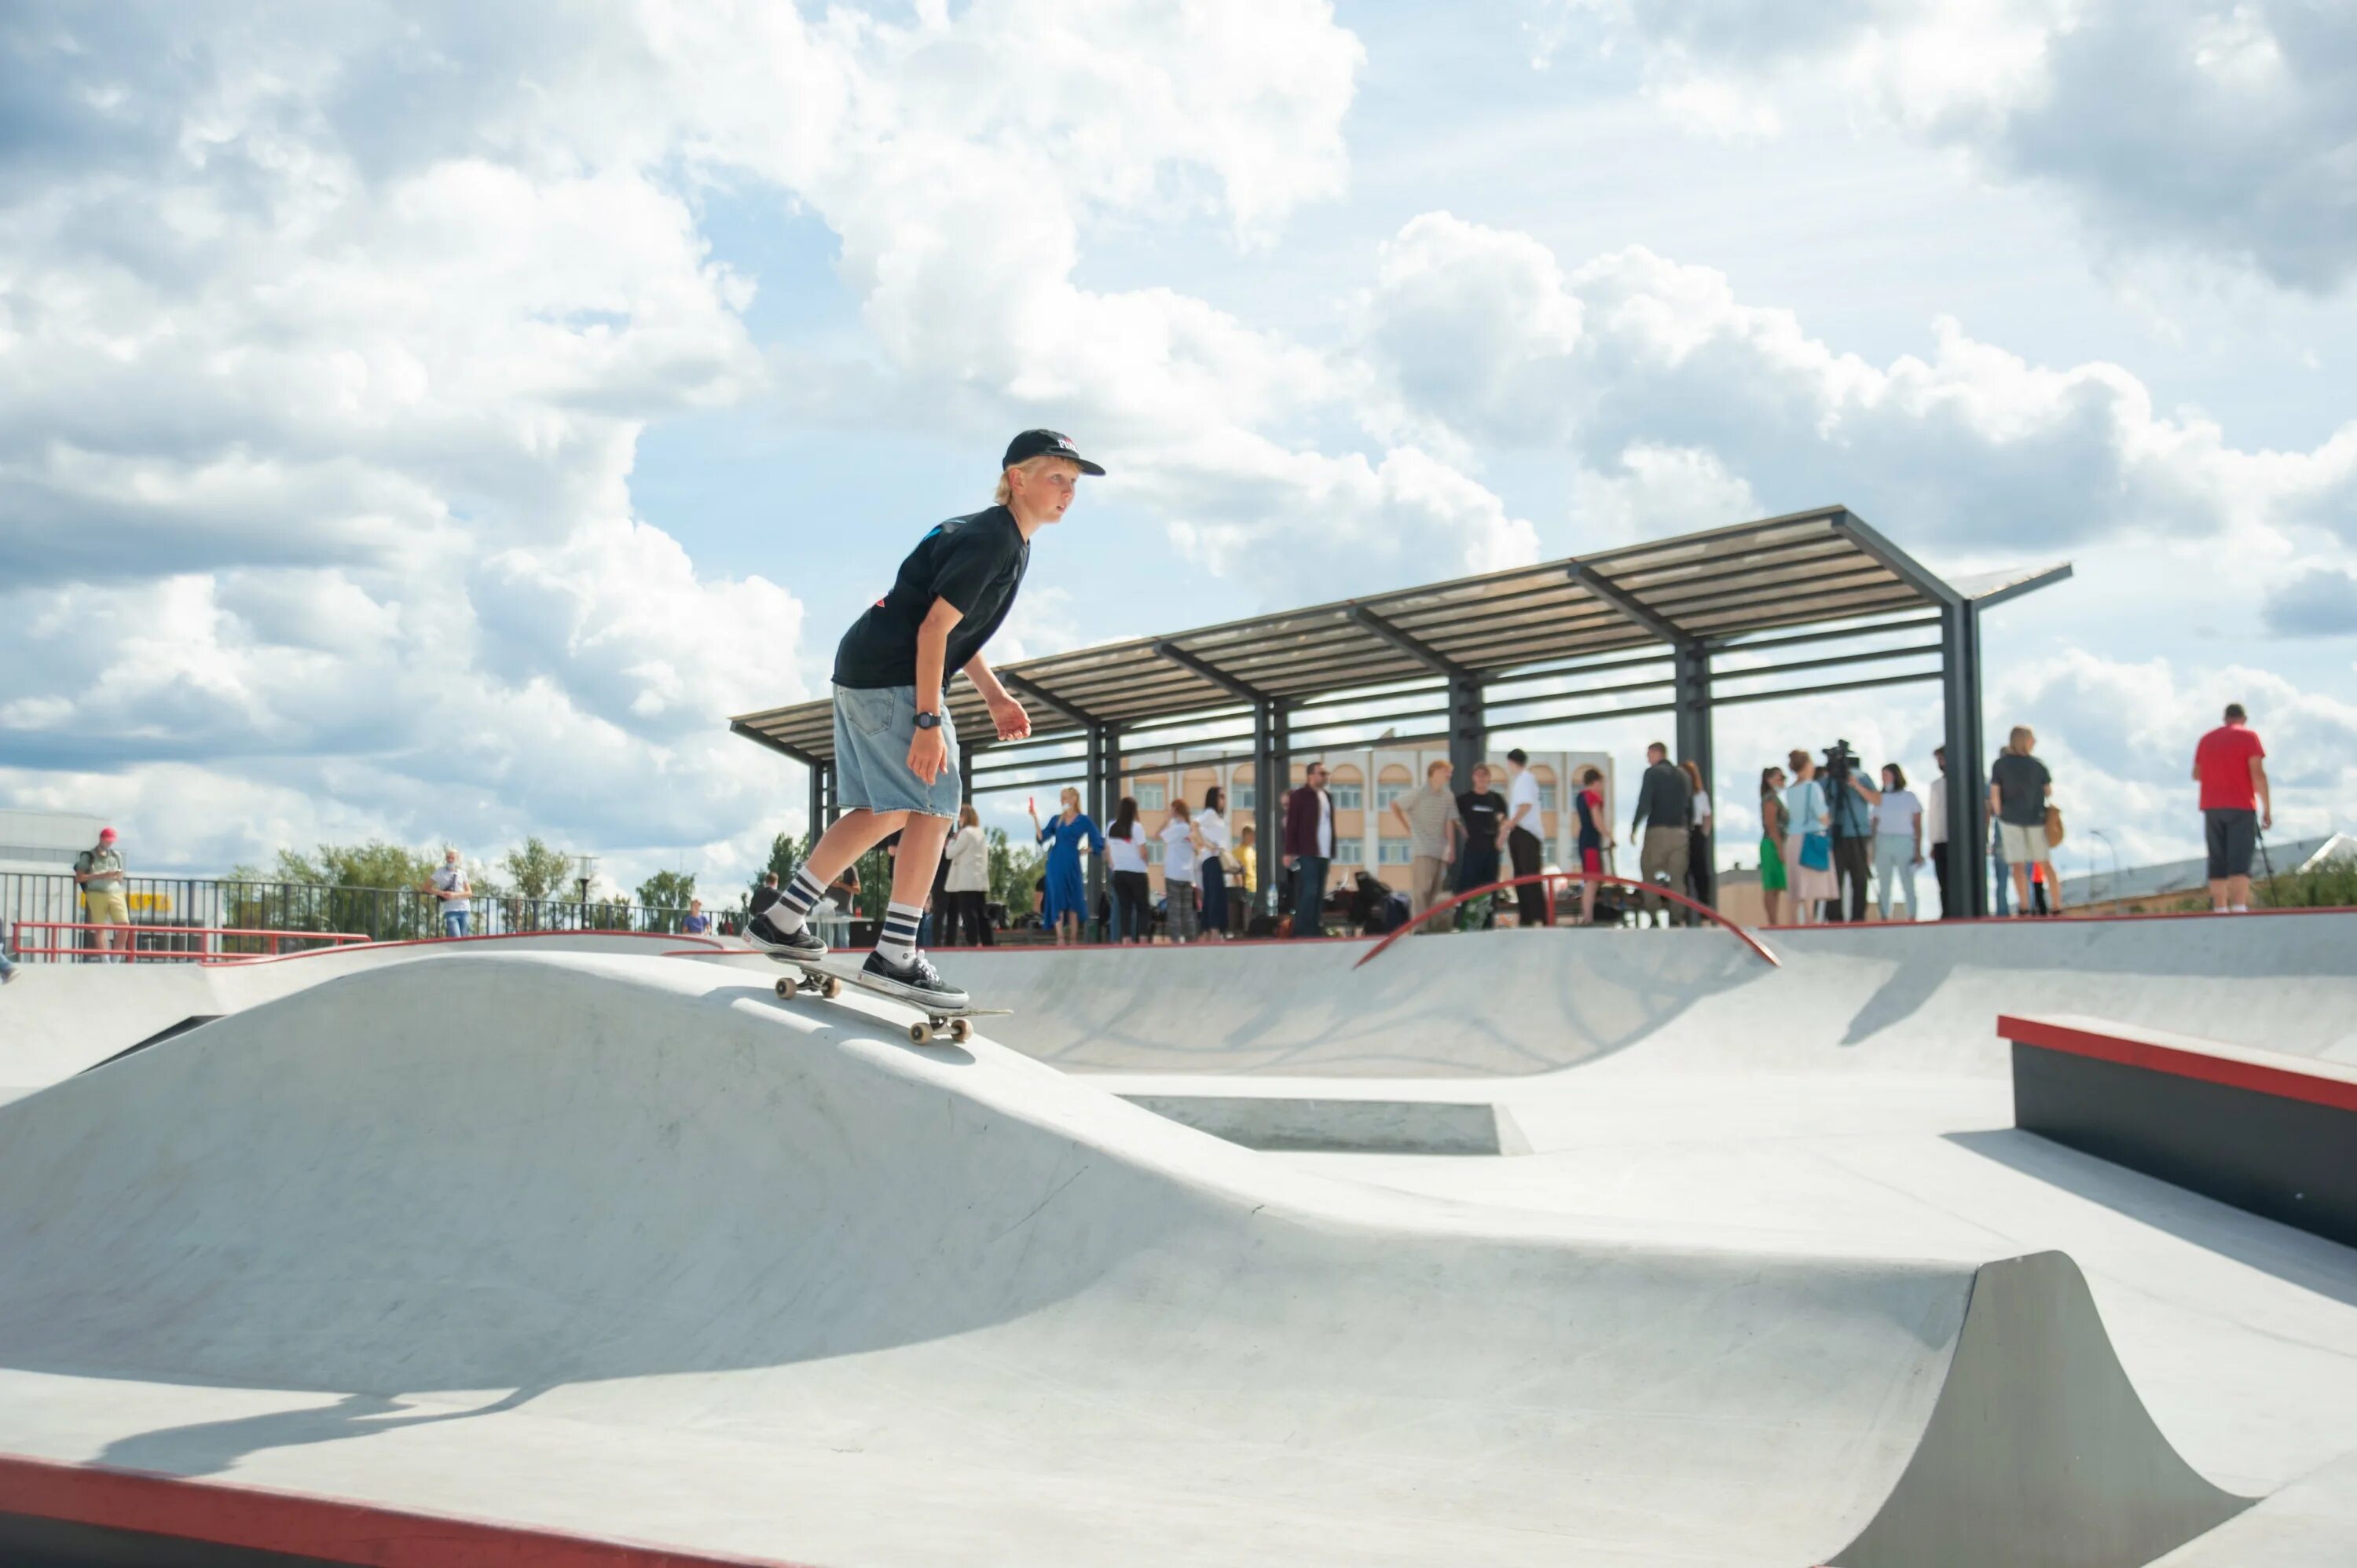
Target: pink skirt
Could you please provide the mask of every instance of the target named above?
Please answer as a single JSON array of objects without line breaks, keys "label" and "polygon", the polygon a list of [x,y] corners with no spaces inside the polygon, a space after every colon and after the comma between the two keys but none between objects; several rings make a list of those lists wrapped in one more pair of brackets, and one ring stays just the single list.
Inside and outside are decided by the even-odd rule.
[{"label": "pink skirt", "polygon": [[1792,897],[1803,901],[1820,901],[1837,898],[1839,891],[1837,877],[1830,865],[1824,870],[1810,869],[1803,865],[1802,855],[1803,834],[1795,831],[1787,836],[1784,847],[1788,886]]}]

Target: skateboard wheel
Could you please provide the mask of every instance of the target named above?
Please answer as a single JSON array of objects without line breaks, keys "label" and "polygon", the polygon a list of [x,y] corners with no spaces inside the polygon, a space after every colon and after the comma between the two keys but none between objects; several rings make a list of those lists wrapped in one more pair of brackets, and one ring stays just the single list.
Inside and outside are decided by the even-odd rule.
[{"label": "skateboard wheel", "polygon": [[828,977],[822,983],[821,991],[826,1000],[834,1000],[840,995],[843,983],[834,977]]},{"label": "skateboard wheel", "polygon": [[791,1000],[795,991],[794,983],[790,980],[781,978],[775,983],[775,992],[780,999]]},{"label": "skateboard wheel", "polygon": [[963,1044],[971,1039],[973,1032],[973,1025],[971,1019],[958,1018],[950,1022],[949,1034],[953,1042]]},{"label": "skateboard wheel", "polygon": [[926,1043],[931,1038],[931,1026],[926,1023],[912,1023],[908,1028],[912,1042],[922,1045]]}]

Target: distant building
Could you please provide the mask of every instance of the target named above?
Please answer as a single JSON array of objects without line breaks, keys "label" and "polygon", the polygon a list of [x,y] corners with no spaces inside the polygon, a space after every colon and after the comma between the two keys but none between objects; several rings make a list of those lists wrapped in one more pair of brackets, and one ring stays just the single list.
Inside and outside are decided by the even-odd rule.
[{"label": "distant building", "polygon": [[[1446,746],[1378,747],[1297,753],[1291,757],[1291,787],[1303,782],[1308,763],[1321,760],[1329,770],[1329,788],[1334,805],[1336,849],[1331,874],[1338,885],[1364,868],[1403,892],[1406,887],[1411,842],[1388,810],[1394,800],[1421,786],[1429,762],[1448,759]],[[1216,785],[1226,789],[1232,832],[1254,821],[1256,783],[1253,763],[1190,765],[1182,750],[1158,767],[1146,757],[1125,757],[1123,792],[1135,797],[1149,834],[1157,832],[1168,819],[1168,803],[1175,794],[1200,811],[1206,790]],[[1566,780],[1590,765],[1603,772],[1607,822],[1616,812],[1612,762],[1603,752],[1529,752],[1531,770],[1539,781],[1545,865],[1555,868],[1577,865],[1577,813],[1569,809]],[[1161,843],[1151,838],[1146,849],[1157,895],[1161,889]],[[1496,792],[1506,793],[1506,766],[1502,755],[1488,758]],[[1470,789],[1470,778],[1455,780],[1456,791]]]},{"label": "distant building", "polygon": [[[2078,913],[2157,913],[2179,910],[2190,902],[2200,908],[2209,908],[2206,857],[2196,858],[2069,877],[2062,884],[2065,904]],[[2316,837],[2266,845],[2265,857],[2253,863],[2254,880],[2296,874],[2330,860],[2357,857],[2357,836],[2336,832]]]},{"label": "distant building", "polygon": [[0,873],[70,875],[78,853],[93,845],[106,820],[84,813],[0,809]]}]

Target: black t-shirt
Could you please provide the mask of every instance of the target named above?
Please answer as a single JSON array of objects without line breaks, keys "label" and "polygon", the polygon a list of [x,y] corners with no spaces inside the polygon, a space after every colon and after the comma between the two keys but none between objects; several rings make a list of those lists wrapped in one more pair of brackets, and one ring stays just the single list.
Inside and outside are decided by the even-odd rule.
[{"label": "black t-shirt", "polygon": [[781,896],[780,889],[765,884],[753,891],[750,899],[748,916],[759,916],[777,903]]},{"label": "black t-shirt", "polygon": [[2033,756],[2007,752],[1998,757],[1992,767],[1992,779],[1999,794],[1999,821],[2019,826],[2040,826],[2045,822],[2045,792],[2051,777],[2043,763]]},{"label": "black t-shirt", "polygon": [[1495,849],[1507,809],[1505,798],[1495,790],[1481,793],[1461,792],[1456,798],[1458,814],[1472,844]]},{"label": "black t-shirt", "polygon": [[944,685],[983,648],[1005,618],[1028,566],[1028,545],[1008,509],[995,506],[978,513],[947,520],[928,532],[900,565],[893,587],[856,620],[839,643],[833,678],[834,684],[861,690],[911,685],[915,683],[917,634],[937,597],[948,600],[963,616],[949,636],[943,675]]}]

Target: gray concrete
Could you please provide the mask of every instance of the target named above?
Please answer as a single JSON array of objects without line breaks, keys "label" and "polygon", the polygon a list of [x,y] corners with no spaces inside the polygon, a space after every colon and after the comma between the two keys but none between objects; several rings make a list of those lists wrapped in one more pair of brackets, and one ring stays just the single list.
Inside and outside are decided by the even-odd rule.
[{"label": "gray concrete", "polygon": [[1120,1098],[1168,1119],[1248,1148],[1268,1151],[1448,1155],[1486,1155],[1526,1152],[1527,1145],[1508,1116],[1493,1104],[1423,1100],[1314,1098],[1263,1094],[1219,1095],[1122,1092]]},{"label": "gray concrete", "polygon": [[[1942,1237],[1811,1234],[1697,1210],[1671,1222],[1445,1202],[1326,1176],[1198,1134],[999,1047],[913,1048],[889,1006],[787,1007],[728,966],[583,954],[471,957],[348,973],[0,1109],[0,1448],[823,1563],[1823,1563],[1860,1541],[1861,1561],[2117,1561],[2033,1539],[2058,1479],[2088,1540],[2110,1542],[2136,1518],[2195,1518],[2212,1492],[2163,1461],[2168,1444],[2131,1402],[2084,1405],[2085,1382],[2008,1373],[2018,1363],[2104,1380],[2109,1349],[2072,1266]],[[2013,1473],[1974,1467],[1939,1413],[1960,1402],[2023,1453]],[[1391,1163],[1505,1170],[1531,1160]],[[2135,1463],[2078,1465],[2089,1444]]]}]

